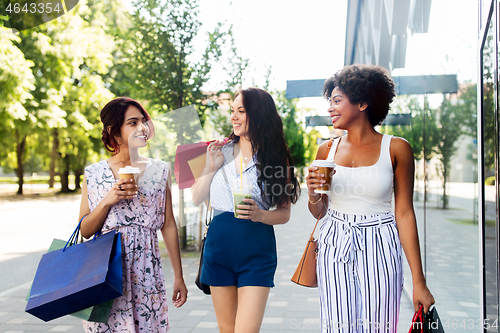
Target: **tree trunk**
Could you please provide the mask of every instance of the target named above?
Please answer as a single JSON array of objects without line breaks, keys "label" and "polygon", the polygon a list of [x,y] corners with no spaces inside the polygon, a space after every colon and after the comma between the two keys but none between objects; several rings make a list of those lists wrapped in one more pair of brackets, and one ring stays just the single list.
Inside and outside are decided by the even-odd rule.
[{"label": "tree trunk", "polygon": [[70,158],[69,155],[65,155],[62,159],[62,172],[60,172],[61,190],[61,192],[66,193],[70,192],[69,185],[70,162]]},{"label": "tree trunk", "polygon": [[51,158],[49,170],[49,188],[53,188],[54,187],[56,171],[55,172],[56,165],[56,161],[58,157],[59,140],[58,139],[58,131],[55,127],[53,130],[53,141],[51,154]]},{"label": "tree trunk", "polygon": [[443,190],[442,203],[442,207],[443,209],[447,209],[448,207],[448,196],[446,190],[447,181],[449,170],[448,166],[449,165],[445,164],[443,166]]},{"label": "tree trunk", "polygon": [[418,188],[418,162],[415,158],[414,163],[415,176],[414,179],[414,201],[419,201],[420,199]]},{"label": "tree trunk", "polygon": [[81,180],[81,176],[82,176],[84,172],[83,168],[80,168],[74,171],[75,179],[75,190],[80,190],[81,188],[81,184],[80,186]]},{"label": "tree trunk", "polygon": [[17,163],[16,174],[18,178],[18,188],[17,192],[18,196],[23,194],[24,174],[23,159],[25,149],[26,141],[26,135],[22,136],[23,137],[20,136],[18,131],[16,131],[17,144],[16,151]]},{"label": "tree trunk", "polygon": [[[178,227],[179,233],[179,240],[181,249],[186,249],[187,245],[187,238],[186,217],[184,207],[184,190],[179,189],[179,229]],[[182,108],[183,98],[183,91],[180,91],[178,99],[178,108]],[[179,144],[183,144],[182,134],[178,135],[178,137],[180,140]],[[182,83],[182,74],[178,77],[180,78],[179,82]],[[182,133],[182,131],[179,132]]]},{"label": "tree trunk", "polygon": [[427,189],[428,184],[428,180],[427,165],[428,164],[427,161],[424,161],[424,196],[423,201],[426,202],[428,201],[428,197],[427,193],[428,187]]}]

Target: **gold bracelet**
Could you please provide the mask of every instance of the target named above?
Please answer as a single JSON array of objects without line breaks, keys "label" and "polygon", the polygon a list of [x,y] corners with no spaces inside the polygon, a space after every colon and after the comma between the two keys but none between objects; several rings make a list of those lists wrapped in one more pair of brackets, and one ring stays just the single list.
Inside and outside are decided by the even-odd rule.
[{"label": "gold bracelet", "polygon": [[318,202],[322,200],[322,195],[320,195],[319,199],[316,201],[314,202],[310,200],[312,199],[309,199],[309,203],[313,204],[314,205],[318,203]]}]

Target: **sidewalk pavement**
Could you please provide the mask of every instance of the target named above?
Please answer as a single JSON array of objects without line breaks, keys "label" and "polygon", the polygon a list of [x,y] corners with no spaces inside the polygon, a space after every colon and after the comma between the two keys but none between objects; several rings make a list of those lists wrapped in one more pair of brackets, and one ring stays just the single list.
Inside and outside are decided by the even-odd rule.
[{"label": "sidewalk pavement", "polygon": [[[318,289],[299,286],[290,281],[315,222],[307,209],[307,197],[304,192],[298,203],[292,207],[291,220],[286,224],[275,227],[278,252],[278,265],[275,278],[275,286],[271,290],[261,330],[269,333],[320,332]],[[52,332],[83,332],[81,320],[70,316],[66,316],[46,323],[24,311],[26,304],[25,298],[39,260],[44,251],[26,254],[7,260],[0,261],[0,277],[3,281],[0,285],[0,332],[5,333]],[[189,290],[188,300],[184,306],[178,309],[169,305],[170,331],[174,333],[218,333],[217,323],[210,296],[204,295],[194,284],[199,262],[198,258],[183,258],[184,277]],[[407,293],[403,292],[401,302],[400,321],[397,332],[407,332],[413,315],[413,307]],[[168,258],[164,258],[162,261],[168,293],[172,290],[173,274]],[[73,209],[79,205],[79,196],[75,196],[71,199],[65,198],[62,204]],[[3,222],[5,206],[0,203],[0,214]]]}]

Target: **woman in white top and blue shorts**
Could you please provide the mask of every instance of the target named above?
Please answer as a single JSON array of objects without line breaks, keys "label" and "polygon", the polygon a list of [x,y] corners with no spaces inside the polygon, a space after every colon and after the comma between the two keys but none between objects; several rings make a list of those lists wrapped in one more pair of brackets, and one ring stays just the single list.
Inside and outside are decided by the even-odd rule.
[{"label": "woman in white top and blue shorts", "polygon": [[[323,95],[330,103],[329,111],[334,128],[344,130],[347,134],[334,140],[327,157],[327,143],[322,144],[318,150],[317,158],[335,161],[335,169],[329,194],[317,194],[314,190],[325,184],[324,175],[317,173],[318,168],[311,165],[307,179],[310,212],[316,217],[324,217],[319,234],[317,268],[322,332],[396,332],[403,281],[401,244],[404,250],[412,273],[414,310],[422,303],[425,313],[435,301],[426,284],[422,269],[418,236],[413,202],[414,161],[411,147],[406,140],[379,133],[373,128],[385,119],[395,94],[395,86],[387,71],[381,67],[370,65],[349,65],[324,82]],[[392,213],[392,198],[393,192],[395,205]]]},{"label": "woman in white top and blue shorts", "polygon": [[[299,184],[294,174],[291,155],[285,141],[282,122],[272,96],[264,90],[256,88],[249,88],[241,91],[235,98],[231,107],[231,119],[233,131],[229,138],[229,142],[215,141],[208,146],[205,169],[192,188],[193,201],[197,204],[209,199],[214,211],[214,217],[208,229],[204,250],[201,278],[201,282],[210,286],[213,303],[220,333],[245,332],[259,332],[270,288],[274,286],[274,276],[277,264],[276,245],[273,225],[285,223],[289,221],[291,204],[297,201],[300,191]],[[233,201],[232,185],[235,180],[242,179],[253,184],[252,199],[244,199],[245,204],[236,206],[237,218]]]}]

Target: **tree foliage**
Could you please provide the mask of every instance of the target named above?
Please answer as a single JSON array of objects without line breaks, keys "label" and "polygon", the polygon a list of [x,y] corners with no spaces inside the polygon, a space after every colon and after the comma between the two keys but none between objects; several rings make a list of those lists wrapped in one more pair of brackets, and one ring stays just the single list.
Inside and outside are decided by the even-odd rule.
[{"label": "tree foliage", "polygon": [[0,166],[9,169],[17,169],[15,153],[20,142],[13,141],[16,131],[16,121],[20,120],[25,122],[30,117],[24,105],[33,98],[31,93],[35,88],[34,84],[35,80],[31,67],[34,65],[32,61],[28,60],[15,44],[19,42],[20,38],[8,32],[8,29],[0,27],[0,120],[0,133]]},{"label": "tree foliage", "polygon": [[283,124],[283,128],[286,142],[291,152],[293,164],[296,167],[301,167],[305,165],[305,156],[306,148],[304,142],[304,135],[305,133],[298,119],[297,110],[297,105],[298,99],[287,99],[285,96],[285,91],[277,92],[276,101],[278,111],[282,118]]},{"label": "tree foliage", "polygon": [[[451,159],[456,153],[458,148],[456,144],[461,136],[466,134],[475,137],[477,132],[476,91],[476,85],[463,84],[457,95],[443,95],[441,106],[436,110],[428,108],[427,99],[424,99],[424,108],[420,107],[418,100],[412,97],[399,97],[395,108],[403,112],[410,112],[412,116],[411,125],[397,126],[383,126],[383,132],[405,138],[411,145],[414,157],[417,160],[424,158],[427,162],[435,155],[440,161],[438,169],[443,184],[442,209],[448,208],[448,196],[446,189],[451,167]],[[424,154],[424,143],[425,145],[425,157]]]},{"label": "tree foliage", "polygon": [[[211,32],[207,33],[207,45],[200,59],[193,59],[194,47],[193,41],[199,31],[201,24],[198,18],[198,0],[138,0],[133,3],[132,25],[128,32],[128,42],[122,44],[129,49],[120,48],[130,61],[122,67],[127,69],[119,77],[130,84],[121,87],[124,91],[129,90],[131,97],[146,101],[148,108],[153,114],[162,115],[162,122],[175,136],[171,138],[169,145],[189,143],[200,139],[195,125],[189,121],[179,121],[178,113],[171,117],[168,112],[192,105],[196,107],[198,118],[193,120],[204,125],[207,117],[206,111],[214,107],[214,103],[205,103],[212,95],[202,89],[209,79],[213,63],[221,56],[220,44],[225,35],[220,24]],[[179,191],[179,219],[182,249],[186,246],[185,220],[183,191]],[[172,162],[174,156],[160,156]],[[173,150],[163,149],[158,151],[169,152]]]},{"label": "tree foliage", "polygon": [[[403,113],[410,113],[412,117],[410,125],[401,125],[391,126],[385,125],[380,129],[384,133],[404,138],[408,141],[412,149],[415,160],[420,160],[424,157],[427,161],[435,155],[437,142],[439,141],[439,135],[435,115],[435,111],[430,109],[426,99],[424,101],[425,108],[419,103],[418,98],[406,96],[399,96],[394,108]],[[425,138],[424,135],[424,123],[425,125]],[[425,157],[424,154],[424,143],[425,145]]]},{"label": "tree foliage", "polygon": [[455,105],[445,96],[443,96],[443,100],[439,110],[439,135],[440,139],[437,144],[436,150],[439,155],[439,159],[441,163],[438,168],[443,185],[442,208],[444,209],[448,208],[448,196],[446,190],[446,184],[449,177],[451,166],[451,159],[458,149],[456,143],[461,136],[465,133],[463,126],[465,117],[460,111],[462,109]]},{"label": "tree foliage", "polygon": [[[1,34],[1,43],[5,45],[0,53],[14,52],[18,53],[16,69],[9,71],[11,76],[21,72],[28,73],[30,86],[31,93],[27,95],[26,88],[27,84],[10,77],[9,82],[17,85],[18,95],[15,100],[6,98],[7,106],[0,106],[1,118],[11,119],[8,128],[1,128],[9,133],[13,146],[9,150],[5,164],[15,169],[19,180],[18,194],[22,194],[25,161],[29,169],[50,169],[52,178],[57,170],[61,174],[62,191],[69,191],[68,180],[70,169],[80,176],[90,154],[94,151],[95,136],[94,124],[98,123],[98,113],[103,104],[113,96],[106,87],[101,75],[105,74],[112,63],[113,39],[107,34],[108,28],[102,17],[90,10],[85,1],[81,1],[74,9],[56,20],[38,27],[20,32],[18,38],[11,34]],[[11,89],[1,90],[8,95]],[[10,62],[1,62],[1,66]],[[24,94],[18,93],[24,89]],[[76,187],[80,186],[77,180]],[[7,41],[10,37],[11,43]]]}]

